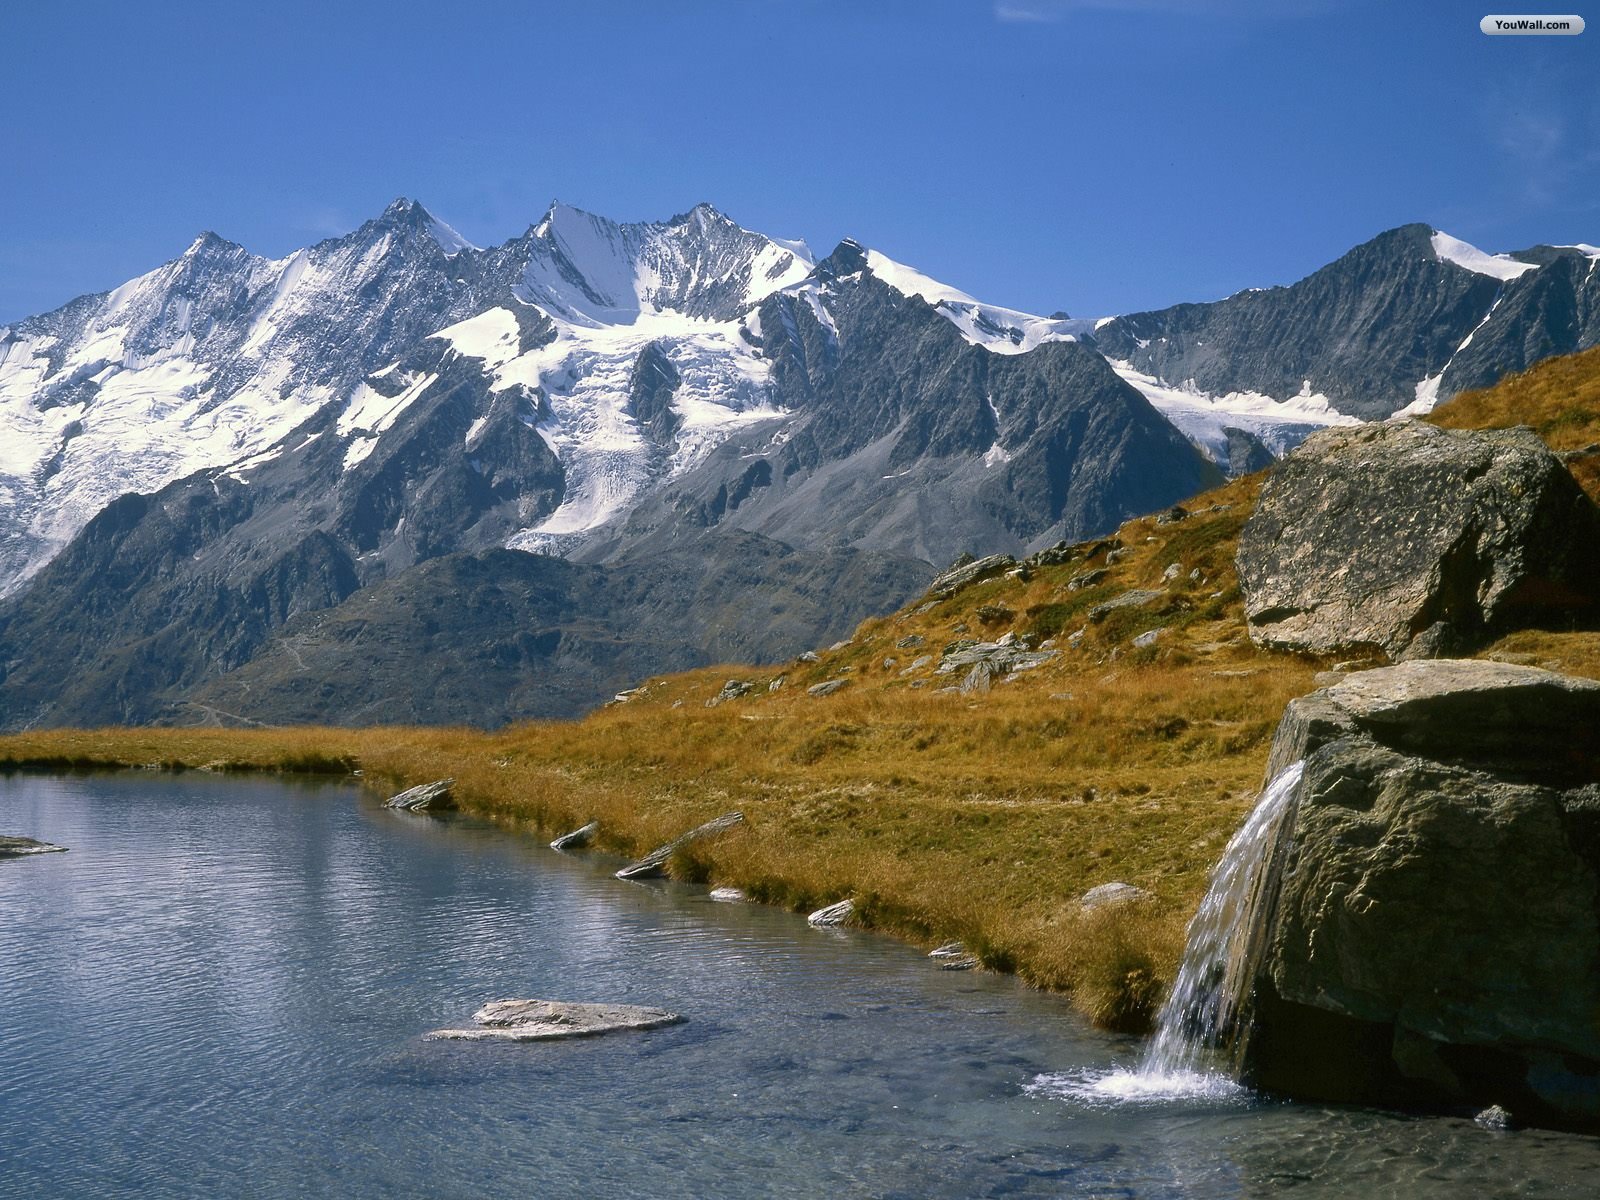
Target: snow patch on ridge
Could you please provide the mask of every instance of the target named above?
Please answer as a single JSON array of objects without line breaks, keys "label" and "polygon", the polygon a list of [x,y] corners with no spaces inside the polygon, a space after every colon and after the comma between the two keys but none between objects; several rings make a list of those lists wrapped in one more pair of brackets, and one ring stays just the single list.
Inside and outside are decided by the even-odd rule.
[{"label": "snow patch on ridge", "polygon": [[960,330],[967,341],[996,353],[1009,354],[1025,353],[1046,342],[1072,341],[1096,327],[1096,321],[1046,318],[1016,310],[988,304],[869,248],[866,252],[868,268],[873,275],[903,295],[921,297]]},{"label": "snow patch on ridge", "polygon": [[1450,262],[1467,270],[1503,281],[1509,281],[1537,268],[1537,264],[1521,262],[1503,254],[1490,255],[1468,243],[1437,230],[1432,236],[1431,243],[1436,256],[1442,261]]},{"label": "snow patch on ridge", "polygon": [[1361,419],[1334,411],[1327,396],[1313,392],[1307,380],[1300,393],[1283,401],[1255,392],[1235,392],[1217,396],[1201,391],[1190,382],[1174,387],[1142,372],[1125,360],[1107,359],[1118,375],[1143,395],[1170,422],[1213,461],[1225,466],[1227,462],[1227,428],[1239,429],[1254,435],[1276,456],[1282,456],[1315,430],[1329,426],[1362,424]]}]

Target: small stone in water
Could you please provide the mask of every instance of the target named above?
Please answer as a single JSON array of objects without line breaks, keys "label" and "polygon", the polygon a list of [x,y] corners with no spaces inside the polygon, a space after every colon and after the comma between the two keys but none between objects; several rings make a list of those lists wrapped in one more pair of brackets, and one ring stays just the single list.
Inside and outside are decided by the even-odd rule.
[{"label": "small stone in water", "polygon": [[1486,1128],[1498,1130],[1506,1130],[1512,1127],[1512,1116],[1507,1110],[1498,1105],[1492,1105],[1477,1114],[1475,1118],[1476,1123]]}]

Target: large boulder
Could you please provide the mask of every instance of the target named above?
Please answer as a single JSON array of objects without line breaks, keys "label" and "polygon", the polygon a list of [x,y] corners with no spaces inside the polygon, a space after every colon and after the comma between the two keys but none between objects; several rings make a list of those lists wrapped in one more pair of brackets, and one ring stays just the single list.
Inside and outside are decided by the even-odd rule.
[{"label": "large boulder", "polygon": [[1269,1090],[1321,1100],[1480,1108],[1497,1103],[1523,1121],[1600,1129],[1600,736],[1600,684],[1501,663],[1441,660],[1367,671],[1288,705],[1271,754],[1274,774],[1301,760],[1304,772],[1267,860],[1268,880],[1254,920],[1246,977],[1254,983],[1238,1050],[1248,1079]]},{"label": "large boulder", "polygon": [[1600,596],[1600,515],[1564,466],[1531,430],[1447,431],[1414,420],[1328,429],[1313,435],[1279,464],[1263,485],[1259,504],[1241,532],[1237,564],[1251,638],[1262,645],[1317,653],[1381,651],[1395,661],[1467,651],[1498,632],[1535,623],[1591,618]]}]

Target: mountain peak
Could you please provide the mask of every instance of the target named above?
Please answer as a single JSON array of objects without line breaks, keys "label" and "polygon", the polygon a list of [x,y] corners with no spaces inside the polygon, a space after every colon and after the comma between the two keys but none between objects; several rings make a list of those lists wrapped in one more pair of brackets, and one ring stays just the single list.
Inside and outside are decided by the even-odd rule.
[{"label": "mountain peak", "polygon": [[847,238],[842,240],[828,256],[816,265],[814,274],[827,283],[868,269],[868,253],[862,245],[853,239]]},{"label": "mountain peak", "polygon": [[464,249],[477,248],[450,226],[436,217],[420,202],[403,196],[394,199],[370,225],[380,230],[405,234],[424,234],[431,238],[448,257]]}]

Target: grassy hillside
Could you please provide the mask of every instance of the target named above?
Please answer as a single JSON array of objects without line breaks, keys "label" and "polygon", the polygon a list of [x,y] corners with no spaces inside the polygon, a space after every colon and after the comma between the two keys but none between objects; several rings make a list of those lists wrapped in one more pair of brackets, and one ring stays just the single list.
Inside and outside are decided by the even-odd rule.
[{"label": "grassy hillside", "polygon": [[[867,923],[929,945],[959,937],[996,968],[1016,970],[1034,985],[1069,990],[1085,1013],[1104,1024],[1135,1029],[1148,1020],[1181,950],[1182,928],[1222,847],[1256,797],[1272,731],[1287,700],[1312,689],[1325,661],[1259,651],[1248,642],[1232,560],[1238,532],[1253,505],[1260,478],[1241,479],[1187,503],[1185,520],[1131,520],[1112,538],[863,624],[850,641],[783,668],[727,667],[650,680],[622,701],[579,722],[530,724],[491,734],[456,729],[124,730],[27,734],[0,739],[0,766],[120,763],[301,770],[360,767],[371,784],[389,789],[451,775],[471,811],[545,836],[599,818],[604,849],[636,854],[733,807],[745,811],[747,827],[674,862],[680,877],[741,886],[760,899],[802,910],[854,895]],[[1563,450],[1583,444],[1600,419],[1600,352],[1552,362],[1439,410],[1439,424],[1502,423],[1518,415]],[[1007,636],[1054,658],[971,691],[958,690],[967,671],[938,672],[943,651],[962,642]],[[1528,632],[1511,636],[1484,653],[1600,677],[1600,635]],[[1078,902],[1084,890],[1116,880],[1150,891],[1150,902],[1086,914]],[[1141,604],[1101,608],[1134,590],[1150,593]],[[750,686],[747,694],[716,702],[730,679]],[[843,679],[833,695],[810,695],[808,686]]]}]

